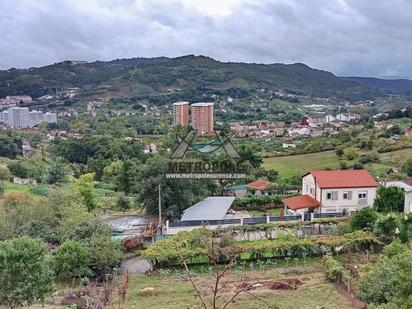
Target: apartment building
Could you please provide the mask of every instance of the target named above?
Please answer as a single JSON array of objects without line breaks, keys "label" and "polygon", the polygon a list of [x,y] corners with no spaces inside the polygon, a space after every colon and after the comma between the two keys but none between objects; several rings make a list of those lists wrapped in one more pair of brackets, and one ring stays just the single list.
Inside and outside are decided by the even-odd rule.
[{"label": "apartment building", "polygon": [[197,130],[198,134],[208,134],[213,133],[213,111],[214,103],[196,103],[191,105],[191,124],[195,130]]},{"label": "apartment building", "polygon": [[189,124],[189,102],[175,102],[177,103],[173,103],[173,117],[174,123],[173,121],[174,126],[180,125],[184,126],[188,126]]},{"label": "apartment building", "polygon": [[24,108],[20,107],[14,107],[0,113],[0,122],[4,123],[10,127],[15,128],[24,128],[33,127],[37,125],[42,122],[53,123],[57,122],[57,115],[54,113],[49,113],[51,112],[44,113],[40,111],[29,111],[29,109],[25,107]]}]

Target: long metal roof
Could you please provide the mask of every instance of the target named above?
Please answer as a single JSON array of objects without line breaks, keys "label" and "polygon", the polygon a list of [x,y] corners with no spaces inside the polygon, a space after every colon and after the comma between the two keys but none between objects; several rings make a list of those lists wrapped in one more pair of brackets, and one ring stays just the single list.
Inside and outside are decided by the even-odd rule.
[{"label": "long metal roof", "polygon": [[205,199],[190,207],[185,210],[180,221],[197,220],[223,220],[227,212],[230,208],[235,198],[236,197],[209,197]]}]

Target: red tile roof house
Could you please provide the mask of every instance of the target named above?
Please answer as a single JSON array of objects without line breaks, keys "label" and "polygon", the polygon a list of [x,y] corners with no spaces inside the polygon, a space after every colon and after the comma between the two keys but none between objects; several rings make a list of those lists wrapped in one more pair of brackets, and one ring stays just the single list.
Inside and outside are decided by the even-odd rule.
[{"label": "red tile roof house", "polygon": [[336,170],[334,171],[313,171],[306,174],[302,177],[302,195],[283,199],[284,204],[288,209],[290,213],[295,214],[305,212],[326,213],[341,212],[345,209],[347,211],[352,212],[367,206],[372,206],[375,198],[377,189],[379,185],[367,170]]},{"label": "red tile roof house", "polygon": [[246,186],[248,193],[248,194],[255,195],[270,195],[270,188],[272,184],[272,183],[266,180],[265,180],[260,179],[253,182],[247,184]]}]

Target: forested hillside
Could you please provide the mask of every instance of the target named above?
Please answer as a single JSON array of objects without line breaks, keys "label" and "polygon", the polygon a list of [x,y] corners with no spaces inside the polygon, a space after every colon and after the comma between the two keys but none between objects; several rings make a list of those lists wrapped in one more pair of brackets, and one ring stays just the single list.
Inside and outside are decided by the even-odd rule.
[{"label": "forested hillside", "polygon": [[[67,61],[39,68],[23,69],[12,69],[5,71],[0,71],[0,96],[25,94],[37,97],[52,92],[54,88],[65,87],[78,87],[88,95],[110,92],[111,97],[125,96],[154,97],[167,93],[176,92],[196,98],[200,94],[205,95],[222,94],[241,98],[250,96],[254,92],[262,89],[318,97],[334,97],[353,100],[373,98],[381,94],[378,90],[339,78],[329,72],[313,69],[303,64],[262,64],[230,63],[220,62],[208,57],[190,55],[176,58],[144,58],[122,59],[105,62],[99,61],[91,63]],[[159,99],[159,104],[163,103],[163,99]]]}]

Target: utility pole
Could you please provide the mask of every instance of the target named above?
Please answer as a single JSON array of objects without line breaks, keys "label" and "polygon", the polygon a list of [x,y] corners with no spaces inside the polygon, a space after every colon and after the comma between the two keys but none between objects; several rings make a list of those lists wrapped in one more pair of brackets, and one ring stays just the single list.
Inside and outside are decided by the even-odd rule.
[{"label": "utility pole", "polygon": [[158,200],[158,206],[159,210],[158,208],[159,216],[159,223],[158,223],[159,225],[160,235],[164,234],[163,233],[162,222],[162,218],[161,201],[161,186],[159,183],[158,190],[159,195]]}]

